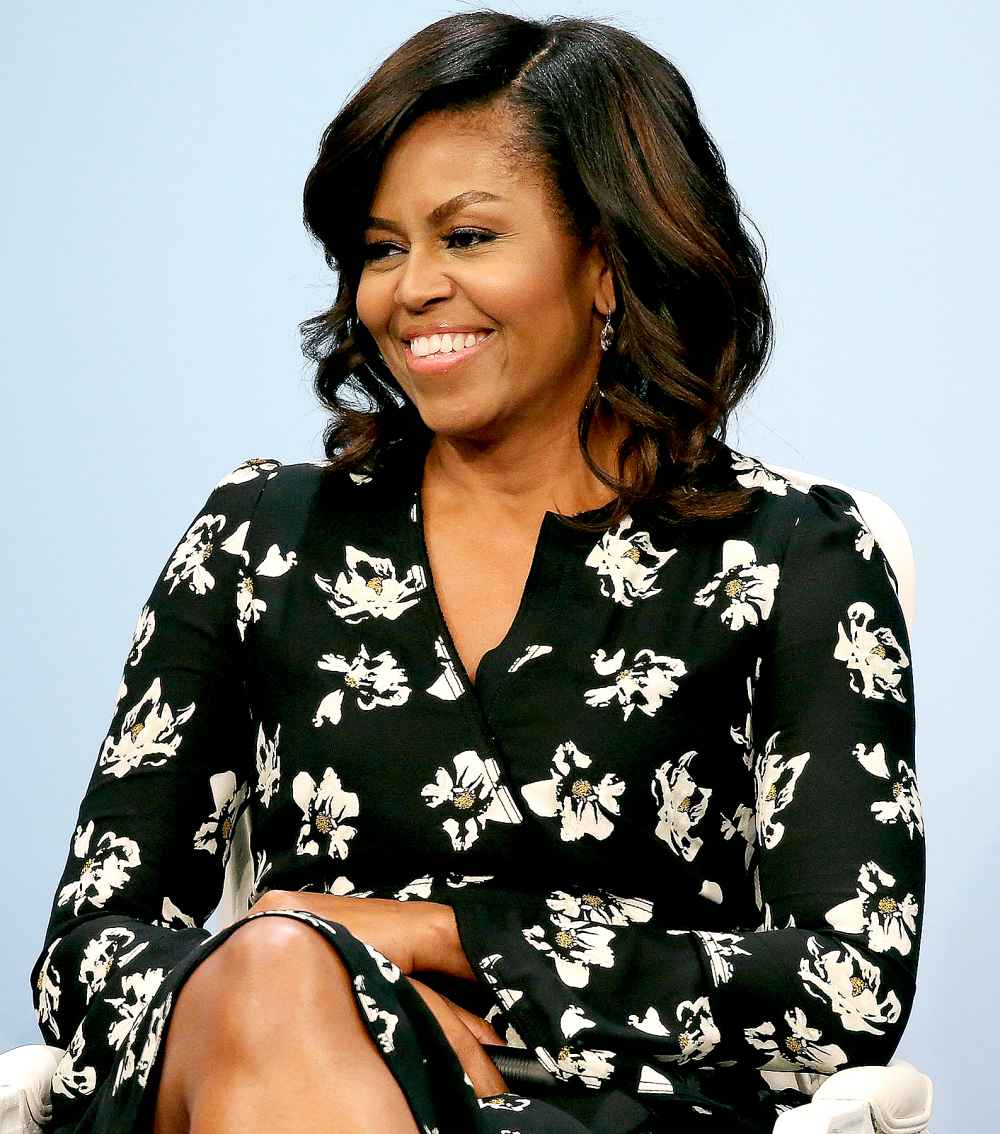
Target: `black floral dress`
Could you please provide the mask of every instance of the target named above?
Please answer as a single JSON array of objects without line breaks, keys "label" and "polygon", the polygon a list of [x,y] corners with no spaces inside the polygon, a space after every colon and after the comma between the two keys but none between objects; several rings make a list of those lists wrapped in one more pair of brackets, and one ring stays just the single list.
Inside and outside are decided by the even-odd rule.
[{"label": "black floral dress", "polygon": [[82,802],[31,983],[43,1040],[67,1050],[53,1078],[54,1128],[61,1134],[149,1129],[171,1009],[184,980],[241,922],[212,935],[204,926],[218,902],[235,824],[250,816],[254,900],[269,888],[451,904],[476,981],[436,987],[489,1020],[510,1045],[528,1049],[554,1078],[554,1089],[478,1098],[433,1016],[399,968],[340,924],[305,912],[267,911],[253,916],[297,917],[325,935],[353,974],[358,1011],[406,1094],[421,1134],[686,1130],[769,1132],[780,1110],[807,1102],[801,1075],[889,1061],[912,1008],[922,916],[924,873],[923,819],[914,772],[914,703],[909,641],[892,569],[848,492],[819,482],[804,490],[719,441],[707,477],[753,488],[749,509],[733,518],[672,525],[639,505],[606,534],[580,533],[546,512],[520,605],[504,641],[483,656],[474,686],[465,674],[436,597],[425,544],[420,493],[426,441],[400,443],[367,471],[328,475],[322,463],[249,459],[218,482],[171,553],[139,615],[111,719]]}]

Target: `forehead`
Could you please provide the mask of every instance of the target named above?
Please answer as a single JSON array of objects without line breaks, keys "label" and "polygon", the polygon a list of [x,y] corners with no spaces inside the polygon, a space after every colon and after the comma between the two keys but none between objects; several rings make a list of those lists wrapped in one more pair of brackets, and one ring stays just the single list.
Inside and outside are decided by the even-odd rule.
[{"label": "forehead", "polygon": [[507,199],[538,191],[536,177],[522,163],[514,162],[508,149],[513,139],[510,120],[496,111],[443,111],[425,115],[410,126],[390,148],[381,170],[373,205],[426,207],[421,210],[421,216],[439,203],[472,187],[492,192]]}]

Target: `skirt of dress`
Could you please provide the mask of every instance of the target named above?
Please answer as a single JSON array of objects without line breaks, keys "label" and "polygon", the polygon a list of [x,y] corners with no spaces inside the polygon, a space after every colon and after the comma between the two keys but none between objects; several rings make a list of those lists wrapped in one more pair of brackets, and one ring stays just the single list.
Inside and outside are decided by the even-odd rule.
[{"label": "skirt of dress", "polygon": [[678,1099],[665,1110],[659,1099],[648,1108],[621,1090],[606,1092],[564,1090],[522,1093],[513,1090],[479,1099],[437,1020],[397,967],[341,924],[301,910],[271,910],[249,915],[204,940],[165,975],[119,1050],[109,1072],[90,1097],[86,1109],[73,1123],[50,1126],[51,1134],[150,1134],[162,1068],[162,1054],[172,1007],[188,975],[241,925],[255,917],[292,917],[312,925],[331,944],[350,973],[359,1014],[408,1101],[420,1134],[682,1134],[688,1130],[722,1134],[767,1134],[774,1122],[745,1124],[701,1107],[691,1108]]}]

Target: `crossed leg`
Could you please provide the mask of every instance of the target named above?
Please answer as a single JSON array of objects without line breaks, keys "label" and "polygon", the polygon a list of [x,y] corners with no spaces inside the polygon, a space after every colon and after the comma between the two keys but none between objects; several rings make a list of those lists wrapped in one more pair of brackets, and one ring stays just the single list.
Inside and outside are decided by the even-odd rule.
[{"label": "crossed leg", "polygon": [[255,918],[236,928],[186,979],[175,1002],[166,1036],[152,1134],[297,1134],[306,1129],[332,1134],[360,1134],[377,1128],[381,1134],[420,1134],[406,1098],[367,1030],[354,998],[350,974],[334,948],[313,927],[289,917]]}]

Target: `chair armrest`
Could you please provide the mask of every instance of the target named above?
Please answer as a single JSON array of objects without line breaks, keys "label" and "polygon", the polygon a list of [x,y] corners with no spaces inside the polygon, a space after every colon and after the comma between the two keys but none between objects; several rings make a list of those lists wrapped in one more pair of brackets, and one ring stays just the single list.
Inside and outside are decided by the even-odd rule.
[{"label": "chair armrest", "polygon": [[51,1081],[55,1070],[64,1053],[63,1049],[45,1045],[26,1045],[0,1054],[0,1134],[37,1134],[51,1118]]},{"label": "chair armrest", "polygon": [[780,1115],[773,1134],[870,1134],[873,1130],[879,1134],[926,1134],[931,1113],[933,1092],[931,1080],[906,1061],[897,1060],[888,1066],[863,1066],[847,1068],[830,1076],[814,1093],[811,1102]]}]

